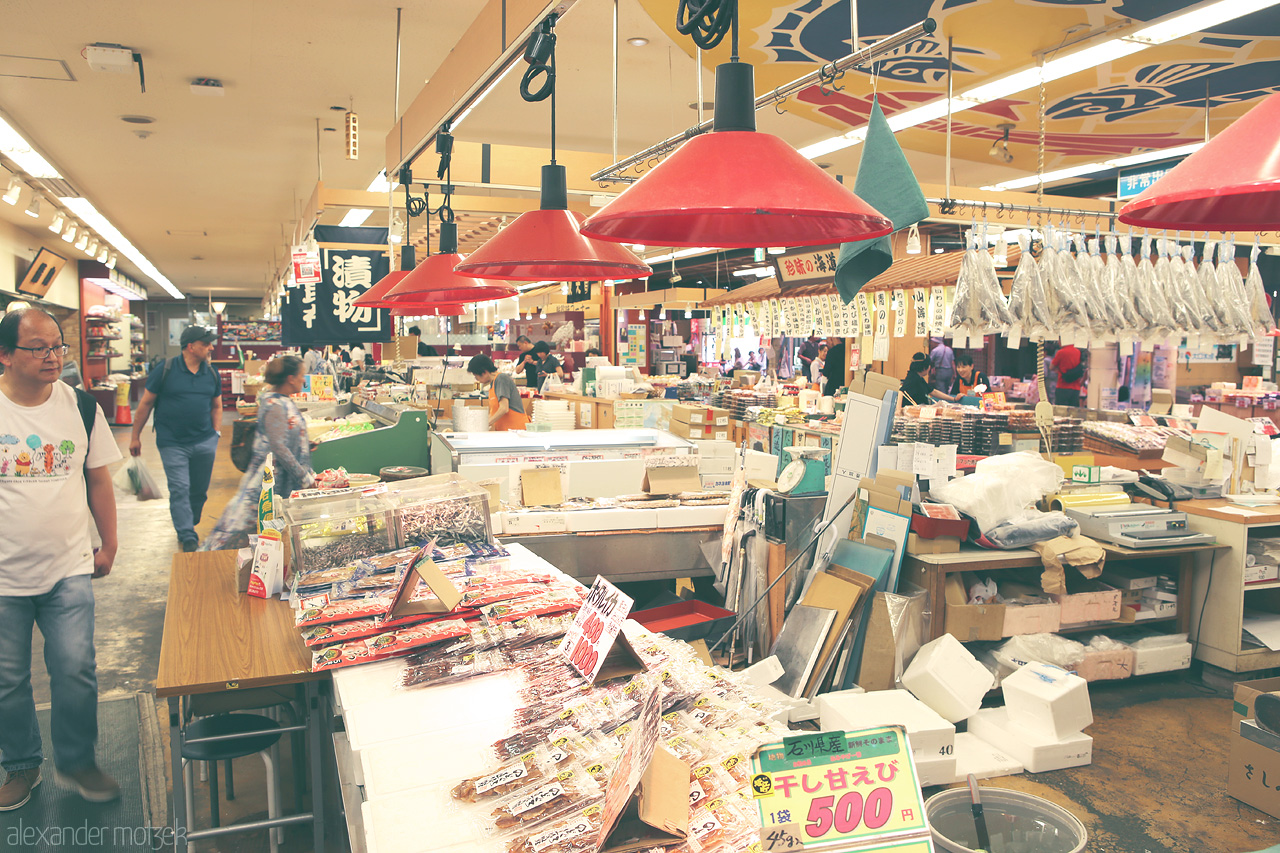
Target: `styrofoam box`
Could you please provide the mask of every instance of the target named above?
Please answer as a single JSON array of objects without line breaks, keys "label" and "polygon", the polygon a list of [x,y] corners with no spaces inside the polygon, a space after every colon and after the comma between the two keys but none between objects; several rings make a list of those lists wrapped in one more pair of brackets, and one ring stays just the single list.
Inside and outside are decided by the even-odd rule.
[{"label": "styrofoam box", "polygon": [[727,514],[727,507],[723,505],[711,506],[687,506],[664,508],[660,508],[655,511],[657,516],[656,527],[661,528],[696,527],[700,526],[723,525]]},{"label": "styrofoam box", "polygon": [[590,498],[611,497],[621,494],[633,494],[641,491],[645,473],[643,459],[629,460],[581,460],[568,463],[568,482],[566,498]]},{"label": "styrofoam box", "polygon": [[505,512],[494,512],[490,514],[491,524],[491,531],[494,536],[504,534],[504,522]]},{"label": "styrofoam box", "polygon": [[532,512],[510,511],[505,513],[504,524],[504,535],[518,535],[539,533],[568,532],[567,512]]},{"label": "styrofoam box", "polygon": [[613,530],[654,529],[657,525],[657,510],[624,509],[601,509],[574,511],[566,513],[569,532],[591,532]]},{"label": "styrofoam box", "polygon": [[699,462],[698,469],[700,474],[707,475],[731,475],[733,471],[733,459],[730,457],[699,457]]},{"label": "styrofoam box", "polygon": [[978,710],[986,693],[994,685],[994,676],[951,634],[944,635],[922,646],[902,677],[904,687],[948,721],[954,723],[966,719]]},{"label": "styrofoam box", "polygon": [[1057,741],[1080,731],[1093,722],[1088,686],[1085,679],[1050,664],[1030,662],[1002,681],[1001,686],[1009,719],[1024,729]]},{"label": "styrofoam box", "polygon": [[839,730],[852,731],[881,725],[898,724],[906,728],[913,755],[917,761],[929,761],[952,756],[956,727],[907,691],[898,689],[860,693],[841,692],[819,695],[816,700],[821,727],[825,730]]},{"label": "styrofoam box", "polygon": [[1006,708],[983,709],[968,720],[968,731],[1020,761],[1026,771],[1037,773],[1091,764],[1093,740],[1091,736],[1078,732],[1059,740],[1034,733],[1010,722]]},{"label": "styrofoam box", "polygon": [[956,756],[952,755],[925,760],[913,758],[917,776],[917,783],[921,787],[948,785],[958,781]]},{"label": "styrofoam box", "polygon": [[776,479],[778,467],[778,459],[773,454],[747,449],[745,453],[745,470],[747,479],[761,479],[771,481]]},{"label": "styrofoam box", "polygon": [[981,739],[972,733],[965,732],[956,734],[955,745],[955,771],[957,780],[965,779],[970,773],[977,779],[987,779],[1021,773],[1024,769],[1021,762],[995,745]]},{"label": "styrofoam box", "polygon": [[1166,645],[1139,648],[1133,647],[1135,658],[1133,674],[1140,675],[1186,669],[1190,667],[1193,648],[1191,643],[1183,641]]}]

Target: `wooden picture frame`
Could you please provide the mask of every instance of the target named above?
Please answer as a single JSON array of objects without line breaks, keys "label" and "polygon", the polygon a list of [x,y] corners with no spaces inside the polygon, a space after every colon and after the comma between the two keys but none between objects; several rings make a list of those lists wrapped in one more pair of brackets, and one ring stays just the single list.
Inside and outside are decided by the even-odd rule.
[{"label": "wooden picture frame", "polygon": [[43,299],[51,286],[54,279],[66,263],[67,259],[45,248],[41,248],[15,288],[17,293]]}]

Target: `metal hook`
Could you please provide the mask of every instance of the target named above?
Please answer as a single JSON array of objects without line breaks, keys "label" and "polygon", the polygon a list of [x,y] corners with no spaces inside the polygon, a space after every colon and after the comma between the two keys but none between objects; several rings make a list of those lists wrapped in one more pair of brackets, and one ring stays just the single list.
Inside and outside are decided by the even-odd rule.
[{"label": "metal hook", "polygon": [[774,107],[777,114],[782,115],[788,112],[780,107],[785,104],[788,98],[786,96],[780,97],[778,95],[778,88],[775,86],[774,94],[775,98]]},{"label": "metal hook", "polygon": [[[836,80],[843,76],[843,72],[836,72],[834,63],[821,66],[818,71],[819,75],[818,87],[820,92],[824,97],[828,97],[835,92],[842,91],[844,87],[835,85]],[[828,68],[833,69],[828,72]],[[829,83],[830,89],[827,88]]]}]

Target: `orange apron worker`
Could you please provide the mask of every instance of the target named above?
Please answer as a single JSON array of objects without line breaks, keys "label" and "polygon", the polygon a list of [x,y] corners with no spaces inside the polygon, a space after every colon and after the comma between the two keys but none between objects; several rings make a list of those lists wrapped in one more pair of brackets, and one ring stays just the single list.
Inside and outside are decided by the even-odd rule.
[{"label": "orange apron worker", "polygon": [[488,395],[489,411],[489,428],[494,431],[523,430],[530,420],[524,411],[523,403],[514,380],[510,375],[498,373],[496,366],[490,357],[485,355],[476,355],[469,361],[467,370],[480,384],[491,384]]}]

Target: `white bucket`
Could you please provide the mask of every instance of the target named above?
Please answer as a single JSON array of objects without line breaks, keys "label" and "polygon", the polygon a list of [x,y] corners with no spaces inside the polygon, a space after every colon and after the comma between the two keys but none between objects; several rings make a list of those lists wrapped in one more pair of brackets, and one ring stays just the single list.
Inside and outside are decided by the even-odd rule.
[{"label": "white bucket", "polygon": [[[981,790],[981,800],[991,842],[989,853],[1083,853],[1087,843],[1087,832],[1083,824],[1068,811],[1042,798],[1022,792],[984,786]],[[935,844],[946,853],[973,853],[977,840],[969,789],[962,787],[943,791],[929,798],[925,807]]]}]

